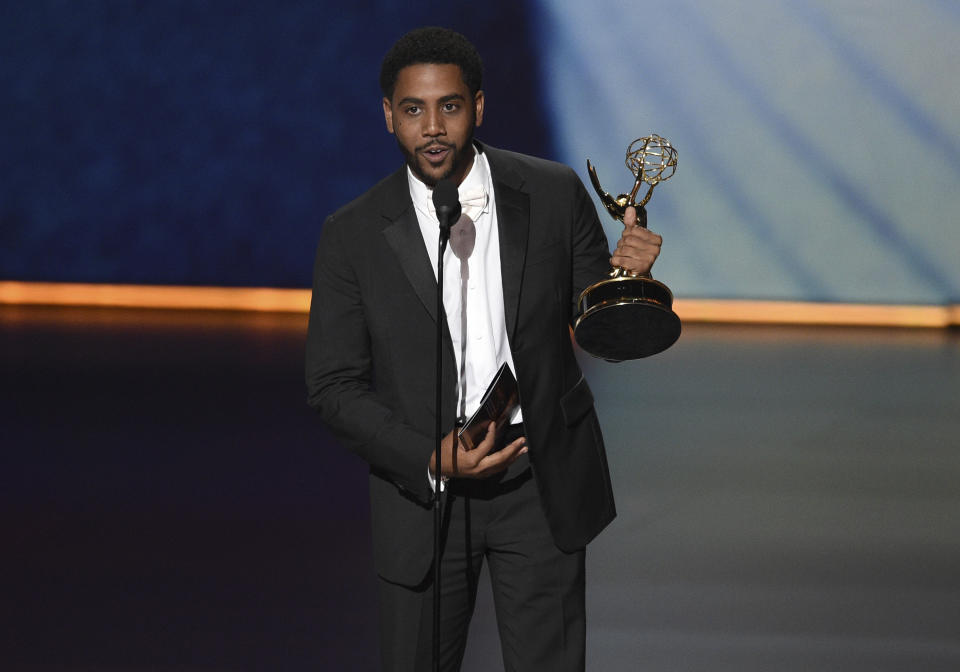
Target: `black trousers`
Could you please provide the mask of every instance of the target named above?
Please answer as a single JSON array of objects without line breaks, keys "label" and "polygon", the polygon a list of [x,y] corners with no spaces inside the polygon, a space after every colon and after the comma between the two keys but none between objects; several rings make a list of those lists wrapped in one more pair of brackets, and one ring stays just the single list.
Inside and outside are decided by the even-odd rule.
[{"label": "black trousers", "polygon": [[[447,485],[443,518],[441,576],[441,669],[446,672],[460,670],[477,591],[477,579],[484,560],[488,561],[504,668],[508,672],[583,672],[585,661],[585,608],[584,551],[566,554],[555,546],[542,510],[531,470],[524,455],[503,476],[479,481],[452,479]],[[385,672],[429,672],[432,668],[433,592],[432,573],[425,585],[411,588],[379,580],[382,663]],[[495,658],[493,650],[483,655]]]}]

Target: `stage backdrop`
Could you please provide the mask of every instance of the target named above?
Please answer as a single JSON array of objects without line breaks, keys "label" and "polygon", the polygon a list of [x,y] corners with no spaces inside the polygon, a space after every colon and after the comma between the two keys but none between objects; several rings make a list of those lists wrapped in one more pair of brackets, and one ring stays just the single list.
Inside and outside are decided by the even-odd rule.
[{"label": "stage backdrop", "polygon": [[654,132],[669,138],[680,152],[677,175],[657,189],[649,207],[650,223],[668,241],[655,273],[681,296],[941,304],[960,301],[960,82],[960,8],[951,1],[838,0],[596,1],[496,0],[487,3],[389,2],[323,3],[302,1],[43,2],[5,3],[0,20],[0,279],[307,287],[313,248],[324,216],[400,164],[394,140],[384,131],[377,80],[380,59],[392,40],[412,26],[437,23],[457,28],[478,43],[486,64],[487,119],[478,136],[493,144],[563,160],[586,178],[585,159],[591,158],[605,187],[616,194],[632,185],[622,159],[630,140]]}]

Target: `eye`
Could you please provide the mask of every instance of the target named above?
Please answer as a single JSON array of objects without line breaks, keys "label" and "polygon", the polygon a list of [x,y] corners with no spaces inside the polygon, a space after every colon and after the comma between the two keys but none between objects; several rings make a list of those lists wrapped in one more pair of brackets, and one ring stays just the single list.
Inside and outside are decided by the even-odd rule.
[{"label": "eye", "polygon": [[453,112],[460,108],[457,103],[449,102],[443,105],[443,111],[448,112]]},{"label": "eye", "polygon": [[415,116],[418,115],[421,111],[419,107],[415,106],[410,106],[404,109],[407,115]]}]

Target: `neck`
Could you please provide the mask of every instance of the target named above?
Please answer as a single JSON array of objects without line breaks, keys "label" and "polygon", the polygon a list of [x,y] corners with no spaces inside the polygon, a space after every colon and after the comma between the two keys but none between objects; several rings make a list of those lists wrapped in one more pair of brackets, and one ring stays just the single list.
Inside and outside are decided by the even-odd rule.
[{"label": "neck", "polygon": [[472,140],[464,154],[462,167],[456,171],[454,175],[450,178],[458,185],[462,184],[472,169],[475,161],[476,151]]}]

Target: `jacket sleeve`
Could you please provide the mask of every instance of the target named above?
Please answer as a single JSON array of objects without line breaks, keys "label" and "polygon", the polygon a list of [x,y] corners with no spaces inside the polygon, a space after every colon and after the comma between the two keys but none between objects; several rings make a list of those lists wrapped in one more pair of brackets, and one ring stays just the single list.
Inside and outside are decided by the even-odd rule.
[{"label": "jacket sleeve", "polygon": [[611,268],[609,263],[610,253],[607,239],[597,214],[597,210],[586,189],[574,171],[570,169],[570,177],[575,184],[573,188],[574,202],[571,238],[572,242],[572,303],[570,317],[572,323],[579,314],[579,296],[584,289],[604,278]]},{"label": "jacket sleeve", "polygon": [[374,389],[374,370],[363,294],[356,267],[361,253],[345,243],[345,224],[334,215],[327,218],[322,229],[315,259],[312,296],[306,345],[306,379],[309,405],[319,413],[326,424],[340,441],[370,464],[373,471],[393,482],[405,493],[424,504],[429,503],[432,497],[427,478],[427,467],[434,448],[435,438],[423,434],[400,420]]}]

